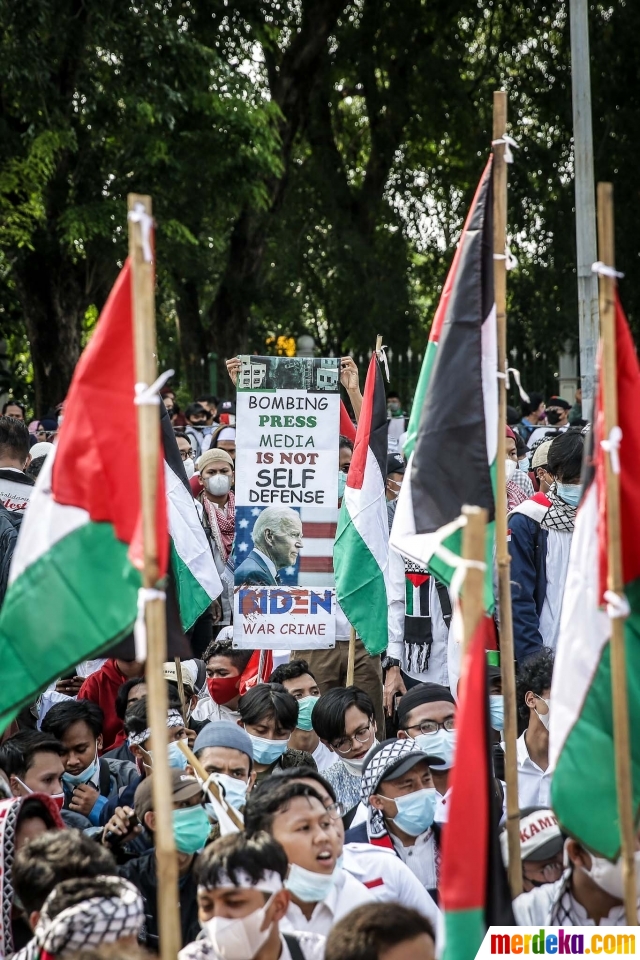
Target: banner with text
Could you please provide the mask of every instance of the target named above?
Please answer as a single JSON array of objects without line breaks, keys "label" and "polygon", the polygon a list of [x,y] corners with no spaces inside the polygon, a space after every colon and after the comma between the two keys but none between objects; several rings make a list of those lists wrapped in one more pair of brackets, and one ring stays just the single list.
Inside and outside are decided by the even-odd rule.
[{"label": "banner with text", "polygon": [[340,406],[338,359],[243,356],[237,382],[236,423],[236,502],[234,646],[255,649],[305,649],[333,647],[335,642],[335,596],[332,557],[337,517],[338,487],[338,453]]}]

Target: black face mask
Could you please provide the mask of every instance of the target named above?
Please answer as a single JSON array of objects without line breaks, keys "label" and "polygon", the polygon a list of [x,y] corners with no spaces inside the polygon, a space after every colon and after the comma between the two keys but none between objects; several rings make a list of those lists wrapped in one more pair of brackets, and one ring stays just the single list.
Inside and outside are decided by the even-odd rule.
[{"label": "black face mask", "polygon": [[561,415],[557,410],[547,410],[547,420],[550,425],[555,425],[559,423]]}]

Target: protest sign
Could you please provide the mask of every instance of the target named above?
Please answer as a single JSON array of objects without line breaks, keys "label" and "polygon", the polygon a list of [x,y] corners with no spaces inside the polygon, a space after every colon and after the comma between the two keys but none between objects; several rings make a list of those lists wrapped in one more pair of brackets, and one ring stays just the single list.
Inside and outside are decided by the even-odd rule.
[{"label": "protest sign", "polygon": [[243,356],[237,382],[236,425],[236,517],[234,619],[234,645],[247,648],[300,649],[332,647],[335,642],[335,595],[332,562],[338,499],[338,449],[340,408],[338,359]]}]

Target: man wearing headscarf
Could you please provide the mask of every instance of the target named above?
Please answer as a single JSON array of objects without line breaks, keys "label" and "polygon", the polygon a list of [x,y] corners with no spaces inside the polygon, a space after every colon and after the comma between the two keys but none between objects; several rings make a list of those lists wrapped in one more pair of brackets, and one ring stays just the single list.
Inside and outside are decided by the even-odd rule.
[{"label": "man wearing headscarf", "polygon": [[197,498],[203,509],[202,520],[217,570],[222,580],[223,591],[218,600],[222,608],[222,617],[217,621],[219,625],[230,625],[233,599],[233,568],[232,549],[235,532],[235,498],[232,488],[234,481],[234,462],[228,452],[222,449],[214,448],[202,454],[196,463],[201,488]]},{"label": "man wearing headscarf", "polygon": [[430,767],[439,763],[439,757],[431,756],[412,739],[386,740],[370,750],[363,766],[361,789],[361,801],[367,809],[367,821],[346,832],[345,839],[346,843],[367,842],[393,850],[434,897],[438,883],[438,862],[439,826],[433,822],[436,809],[436,793]]}]

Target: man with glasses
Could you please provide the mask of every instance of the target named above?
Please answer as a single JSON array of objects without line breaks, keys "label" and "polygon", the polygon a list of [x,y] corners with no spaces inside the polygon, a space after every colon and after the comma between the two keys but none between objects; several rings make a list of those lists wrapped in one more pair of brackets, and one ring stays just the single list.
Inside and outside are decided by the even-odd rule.
[{"label": "man with glasses", "polygon": [[415,686],[402,696],[398,705],[398,739],[414,739],[418,746],[430,755],[438,757],[441,763],[432,770],[433,781],[437,794],[437,799],[435,818],[436,822],[445,822],[448,818],[449,786],[449,775],[453,762],[456,742],[455,721],[456,703],[448,687],[433,683],[423,683]]},{"label": "man with glasses", "polygon": [[343,805],[350,823],[359,802],[362,767],[367,752],[376,742],[376,728],[374,704],[368,694],[353,685],[346,688],[334,688],[322,695],[314,707],[312,717],[313,728],[320,739],[334,754],[336,762],[323,771],[324,777],[330,784],[338,799]]},{"label": "man with glasses", "polygon": [[[542,885],[554,883],[561,878],[563,871],[563,851],[564,841],[553,810],[536,807],[528,807],[520,811],[520,838],[522,869],[523,891],[527,892]],[[505,823],[500,834],[501,851],[505,867],[508,867],[508,837]]]}]

